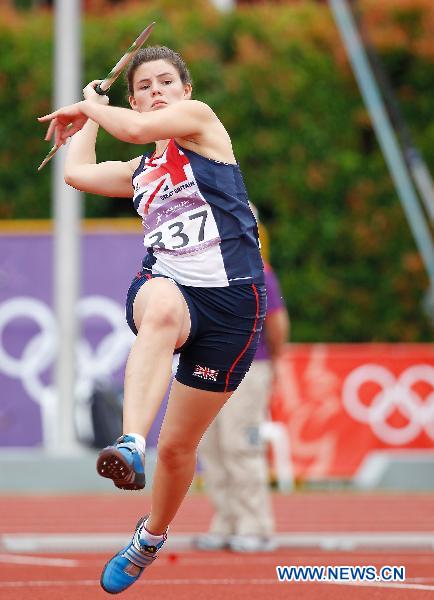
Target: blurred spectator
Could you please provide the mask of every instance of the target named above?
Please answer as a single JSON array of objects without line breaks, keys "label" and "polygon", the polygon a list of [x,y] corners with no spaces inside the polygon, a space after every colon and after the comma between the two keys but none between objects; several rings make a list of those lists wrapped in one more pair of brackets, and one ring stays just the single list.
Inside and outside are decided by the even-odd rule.
[{"label": "blurred spectator", "polygon": [[288,314],[282,299],[278,281],[270,266],[266,265],[265,270],[268,302],[264,328],[254,360],[242,383],[217,416],[205,434],[199,446],[199,457],[203,466],[206,488],[215,511],[208,533],[195,539],[195,547],[202,550],[217,550],[225,548],[238,552],[249,552],[272,551],[276,546],[273,538],[274,522],[268,483],[268,468],[264,443],[260,435],[260,427],[267,417],[268,403],[273,380],[277,375],[278,361],[289,332],[289,321]]}]

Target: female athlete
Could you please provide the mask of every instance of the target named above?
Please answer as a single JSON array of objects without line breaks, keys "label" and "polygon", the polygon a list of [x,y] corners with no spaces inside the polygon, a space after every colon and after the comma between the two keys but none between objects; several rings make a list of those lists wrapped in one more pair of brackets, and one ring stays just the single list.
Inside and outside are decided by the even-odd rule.
[{"label": "female athlete", "polygon": [[[157,46],[141,49],[133,60],[127,72],[130,109],[108,106],[108,97],[95,93],[96,80],[84,88],[84,100],[39,118],[39,122],[49,122],[46,139],[54,138],[56,144],[65,144],[70,137],[65,165],[65,182],[82,191],[113,197],[133,197],[134,206],[143,221],[145,254],[141,270],[131,283],[126,299],[126,318],[136,337],[127,361],[125,373],[123,436],[100,453],[97,464],[98,474],[111,479],[118,488],[141,489],[145,486],[144,467],[145,439],[160,406],[170,380],[173,353],[180,353],[179,365],[171,390],[159,438],[150,514],[140,519],[130,543],[106,564],[100,583],[107,592],[118,593],[130,586],[156,557],[167,536],[167,530],[190,486],[195,470],[197,446],[206,429],[246,374],[254,356],[266,309],[266,297],[256,221],[250,209],[242,175],[233,153],[230,137],[219,119],[207,104],[191,98],[192,84],[189,72],[182,58],[169,48]],[[116,161],[96,162],[95,146],[99,125],[119,140],[140,145],[155,142],[155,151],[126,162]]]}]

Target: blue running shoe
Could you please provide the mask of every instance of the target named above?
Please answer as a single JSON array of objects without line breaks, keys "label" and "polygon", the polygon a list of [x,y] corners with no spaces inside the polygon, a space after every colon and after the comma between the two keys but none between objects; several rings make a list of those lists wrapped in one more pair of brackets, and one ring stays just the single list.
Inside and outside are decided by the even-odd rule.
[{"label": "blue running shoe", "polygon": [[122,489],[131,490],[137,490],[145,488],[145,457],[143,452],[136,446],[134,436],[124,435],[117,439],[113,446],[108,446],[100,451],[97,461],[97,472],[102,476],[113,480],[115,486]]},{"label": "blue running shoe", "polygon": [[137,524],[136,529],[130,544],[110,559],[105,566],[101,576],[100,583],[102,588],[108,593],[115,594],[122,592],[136,582],[142,574],[145,569],[157,558],[156,554],[167,538],[167,534],[156,546],[148,546],[139,538],[145,521],[147,517],[143,517]]}]

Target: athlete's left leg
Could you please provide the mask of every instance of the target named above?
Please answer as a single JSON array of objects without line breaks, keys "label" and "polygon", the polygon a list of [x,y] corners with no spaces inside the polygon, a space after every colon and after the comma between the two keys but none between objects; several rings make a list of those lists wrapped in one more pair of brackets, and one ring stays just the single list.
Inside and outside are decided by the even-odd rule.
[{"label": "athlete's left leg", "polygon": [[189,387],[175,380],[170,394],[167,408],[160,435],[158,447],[158,457],[152,491],[152,505],[150,515],[140,520],[130,543],[108,561],[104,568],[101,578],[102,588],[110,593],[119,593],[132,585],[157,556],[158,551],[164,543],[167,529],[177,511],[189,488],[195,472],[196,450],[203,433],[229,397],[232,392],[210,392]]},{"label": "athlete's left leg", "polygon": [[175,380],[172,387],[165,416],[159,438],[157,451],[158,457],[153,484],[151,510],[147,523],[147,529],[153,533],[158,534],[164,533],[175,515],[189,489],[195,472],[197,447],[205,431],[230,396],[232,392],[214,392],[197,389],[187,386]]}]

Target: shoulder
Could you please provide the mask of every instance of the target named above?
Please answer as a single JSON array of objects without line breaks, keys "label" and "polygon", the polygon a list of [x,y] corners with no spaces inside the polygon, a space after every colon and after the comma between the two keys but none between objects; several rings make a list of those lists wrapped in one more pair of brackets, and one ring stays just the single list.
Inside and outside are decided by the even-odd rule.
[{"label": "shoulder", "polygon": [[211,120],[218,120],[217,116],[209,105],[202,101],[198,100],[191,99],[189,100],[184,100],[180,102],[178,108],[184,113]]},{"label": "shoulder", "polygon": [[236,160],[233,152],[231,140],[229,135],[223,124],[210,106],[201,101],[195,100],[187,100],[183,102],[186,111],[190,111],[191,121],[196,122],[196,127],[195,132],[188,135],[178,136],[176,140],[180,146],[193,151],[209,159],[231,164],[236,164]]}]

